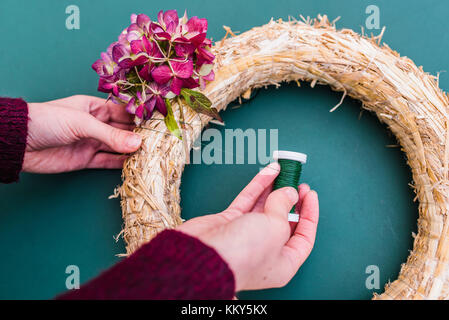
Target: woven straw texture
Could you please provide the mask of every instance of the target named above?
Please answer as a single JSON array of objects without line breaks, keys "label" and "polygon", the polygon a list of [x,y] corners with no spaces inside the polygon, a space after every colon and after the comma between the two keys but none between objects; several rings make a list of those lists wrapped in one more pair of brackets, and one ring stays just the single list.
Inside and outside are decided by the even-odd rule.
[{"label": "woven straw texture", "polygon": [[[437,77],[427,74],[406,57],[402,57],[384,44],[380,45],[381,36],[369,38],[346,29],[338,30],[324,15],[317,18],[300,21],[273,21],[236,36],[226,27],[228,37],[216,43],[212,50],[217,57],[215,67],[216,79],[208,84],[204,92],[218,110],[223,110],[233,100],[247,93],[253,88],[279,84],[284,81],[307,81],[313,86],[317,83],[329,85],[333,90],[342,92],[342,99],[347,95],[361,101],[364,109],[375,112],[380,120],[385,123],[396,136],[406,156],[413,175],[413,185],[419,205],[418,233],[415,237],[413,250],[402,267],[398,279],[386,286],[384,293],[374,299],[449,299],[449,234],[448,203],[449,191],[448,176],[449,146],[448,97],[439,87]],[[116,190],[120,194],[124,223],[123,236],[127,244],[127,255],[133,252],[163,229],[175,227],[182,223],[179,191],[182,173],[192,143],[200,134],[202,129],[211,119],[207,116],[195,114],[186,106],[174,104],[175,116],[179,119],[181,107],[184,115],[183,142],[169,133],[159,114],[135,130],[145,138],[141,149],[126,161],[123,171],[123,185]]]}]

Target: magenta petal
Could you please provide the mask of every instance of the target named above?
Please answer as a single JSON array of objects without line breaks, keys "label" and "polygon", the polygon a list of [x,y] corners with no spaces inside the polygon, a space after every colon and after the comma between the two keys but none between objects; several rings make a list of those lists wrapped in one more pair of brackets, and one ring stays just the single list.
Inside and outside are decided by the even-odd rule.
[{"label": "magenta petal", "polygon": [[190,59],[186,62],[181,62],[171,61],[170,63],[173,69],[175,76],[181,78],[185,79],[190,77],[192,75],[193,71],[193,63]]},{"label": "magenta petal", "polygon": [[140,56],[135,56],[131,58],[126,58],[122,60],[118,63],[121,68],[127,69],[132,68],[132,67],[141,65],[147,62],[148,60],[148,58],[144,55],[138,55]]},{"label": "magenta petal", "polygon": [[183,79],[182,79],[175,77],[172,81],[170,87],[171,90],[174,94],[179,95],[180,93],[180,91],[183,85]]},{"label": "magenta petal", "polygon": [[134,62],[134,66],[139,65],[141,65],[147,62],[148,61],[148,57],[144,54],[142,54],[137,56],[133,58]]},{"label": "magenta petal", "polygon": [[114,84],[112,88],[112,91],[115,96],[118,96],[120,92],[120,87]]},{"label": "magenta petal", "polygon": [[104,62],[102,59],[99,59],[92,64],[92,68],[98,75],[102,75],[103,74],[103,70]]},{"label": "magenta petal", "polygon": [[154,37],[158,40],[171,40],[171,35],[167,32],[157,32],[159,33],[154,33]]},{"label": "magenta petal", "polygon": [[136,24],[131,24],[127,29],[127,34],[126,39],[129,41],[136,40],[140,39],[143,33],[143,30]]},{"label": "magenta petal", "polygon": [[144,106],[147,112],[147,119],[151,118],[152,114],[156,104],[156,98],[152,97],[154,98],[152,98],[144,104]]},{"label": "magenta petal", "polygon": [[120,94],[116,97],[122,101],[121,103],[126,102],[124,103],[129,103],[129,101],[131,101],[133,97],[131,97],[131,96],[127,94],[119,93]]},{"label": "magenta petal", "polygon": [[120,68],[124,69],[128,69],[133,67],[133,65],[134,61],[131,59],[130,58],[126,58],[126,59],[121,60],[118,64]]},{"label": "magenta petal", "polygon": [[109,93],[112,91],[112,84],[108,82],[103,78],[100,78],[99,80],[98,87],[98,91],[102,92]]},{"label": "magenta petal", "polygon": [[173,23],[175,22],[171,22],[167,25],[166,29],[167,33],[172,34],[176,31],[176,27],[178,26]]},{"label": "magenta petal", "polygon": [[149,64],[145,64],[142,69],[138,72],[140,77],[146,81],[148,82],[150,81]]},{"label": "magenta petal", "polygon": [[183,79],[183,87],[191,89],[199,87],[199,85],[198,80],[196,80],[192,78],[187,78],[189,79]]},{"label": "magenta petal", "polygon": [[199,17],[194,16],[189,19],[186,25],[187,25],[189,33],[190,32],[194,32],[203,33],[207,31],[208,25],[207,19],[202,18],[202,19],[197,18]]},{"label": "magenta petal", "polygon": [[163,10],[160,10],[158,14],[158,20],[159,24],[163,25],[164,24],[164,20],[163,17],[164,13]]},{"label": "magenta petal", "polygon": [[173,31],[170,32],[173,32],[174,32],[174,30],[177,26],[179,24],[179,20],[178,15],[176,10],[167,10],[163,15],[163,20],[167,29],[165,30],[169,31],[169,26],[172,25]]},{"label": "magenta petal", "polygon": [[126,108],[125,108],[128,113],[134,114],[135,112],[135,99],[133,96],[133,99],[132,97],[126,106]]},{"label": "magenta petal", "polygon": [[127,40],[128,35],[127,32],[123,32],[125,33],[120,34],[118,38],[118,42],[116,43],[121,44],[126,46],[127,44],[128,46],[128,38]]},{"label": "magenta petal", "polygon": [[206,33],[201,33],[191,38],[190,39],[191,42],[197,46],[201,45],[205,39],[206,37]]},{"label": "magenta petal", "polygon": [[151,53],[153,48],[153,47],[152,43],[148,40],[146,36],[143,36],[142,39],[142,44],[144,49],[147,53]]},{"label": "magenta petal", "polygon": [[152,22],[150,24],[150,31],[153,33],[157,33],[164,32],[164,30],[159,24]]},{"label": "magenta petal", "polygon": [[143,28],[149,25],[151,21],[149,17],[147,15],[143,14],[139,14],[137,17],[136,22],[139,27]]},{"label": "magenta petal", "polygon": [[211,62],[215,59],[215,55],[211,52],[210,51],[205,49],[205,48],[200,47],[196,50],[198,50],[198,54],[199,58],[204,59],[206,61]]},{"label": "magenta petal", "polygon": [[185,37],[181,35],[182,36],[177,35],[175,39],[173,41],[177,43],[186,44],[190,44],[190,42],[189,38]]},{"label": "magenta petal", "polygon": [[157,90],[160,94],[162,97],[166,97],[166,96],[170,91],[170,85],[168,84],[164,84],[166,85],[162,85],[158,86]]},{"label": "magenta petal", "polygon": [[180,57],[184,57],[188,56],[194,52],[195,48],[196,47],[192,44],[188,44],[180,43],[182,44],[177,44],[175,45],[175,49],[176,55]]},{"label": "magenta petal", "polygon": [[159,96],[157,96],[156,99],[156,108],[162,113],[164,117],[167,115],[167,110],[165,102],[163,98]]},{"label": "magenta petal", "polygon": [[121,45],[122,44],[117,44],[113,47],[112,51],[112,55],[114,62],[118,63],[120,59],[124,56],[128,54],[127,50],[126,50],[125,46]]},{"label": "magenta petal", "polygon": [[141,40],[133,40],[132,42],[131,40],[130,46],[131,50],[134,54],[138,54],[139,52],[143,51],[143,47],[142,42]]},{"label": "magenta petal", "polygon": [[149,54],[151,57],[158,58],[162,58],[163,56],[162,52],[160,51],[158,46],[152,44],[153,47],[152,48],[151,52],[149,52]]},{"label": "magenta petal", "polygon": [[112,58],[109,53],[105,52],[102,52],[101,54],[101,58],[102,58],[104,62],[109,64],[109,63],[113,62]]},{"label": "magenta petal", "polygon": [[139,105],[135,111],[135,115],[139,118],[143,119],[144,107],[143,105]]},{"label": "magenta petal", "polygon": [[172,77],[172,73],[170,69],[167,65],[162,65],[152,70],[151,75],[154,80],[158,83],[160,84],[164,84],[168,82]]}]

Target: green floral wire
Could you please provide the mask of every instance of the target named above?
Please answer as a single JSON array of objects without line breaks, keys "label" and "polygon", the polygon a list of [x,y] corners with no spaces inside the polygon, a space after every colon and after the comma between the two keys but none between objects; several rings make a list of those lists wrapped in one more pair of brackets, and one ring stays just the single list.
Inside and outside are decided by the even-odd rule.
[{"label": "green floral wire", "polygon": [[[302,163],[298,161],[286,159],[278,159],[277,163],[278,162],[280,166],[280,173],[276,178],[273,185],[273,190],[279,189],[285,187],[292,187],[297,190],[302,169]],[[291,213],[295,213],[295,207],[294,205],[290,212]]]}]

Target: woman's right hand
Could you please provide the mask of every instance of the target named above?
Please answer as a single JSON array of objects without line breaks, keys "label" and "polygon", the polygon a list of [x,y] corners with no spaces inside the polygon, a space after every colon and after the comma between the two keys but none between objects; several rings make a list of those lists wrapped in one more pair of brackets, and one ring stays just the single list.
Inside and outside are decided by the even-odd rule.
[{"label": "woman's right hand", "polygon": [[[314,244],[319,215],[318,194],[305,184],[299,185],[299,193],[294,188],[288,187],[271,192],[273,182],[280,169],[278,163],[273,163],[261,171],[236,198],[226,210],[221,213],[194,218],[179,226],[177,230],[198,238],[206,244],[214,248],[228,264],[234,274],[236,283],[236,291],[280,287],[286,285],[293,277],[309,255]],[[297,211],[300,215],[300,220],[296,225],[288,222],[288,213],[295,203]]]}]

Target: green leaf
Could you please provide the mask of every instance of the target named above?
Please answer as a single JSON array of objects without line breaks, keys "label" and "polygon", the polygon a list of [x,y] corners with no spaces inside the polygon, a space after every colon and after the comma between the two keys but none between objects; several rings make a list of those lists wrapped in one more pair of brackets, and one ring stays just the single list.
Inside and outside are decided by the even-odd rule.
[{"label": "green leaf", "polygon": [[181,89],[181,94],[188,105],[195,111],[209,116],[223,122],[223,121],[218,112],[215,108],[211,108],[212,103],[205,95],[200,92],[185,88]]},{"label": "green leaf", "polygon": [[170,132],[181,140],[182,140],[181,132],[175,119],[174,116],[170,101],[169,99],[165,99],[165,101],[167,109],[167,114],[164,119],[164,121],[166,125]]}]

